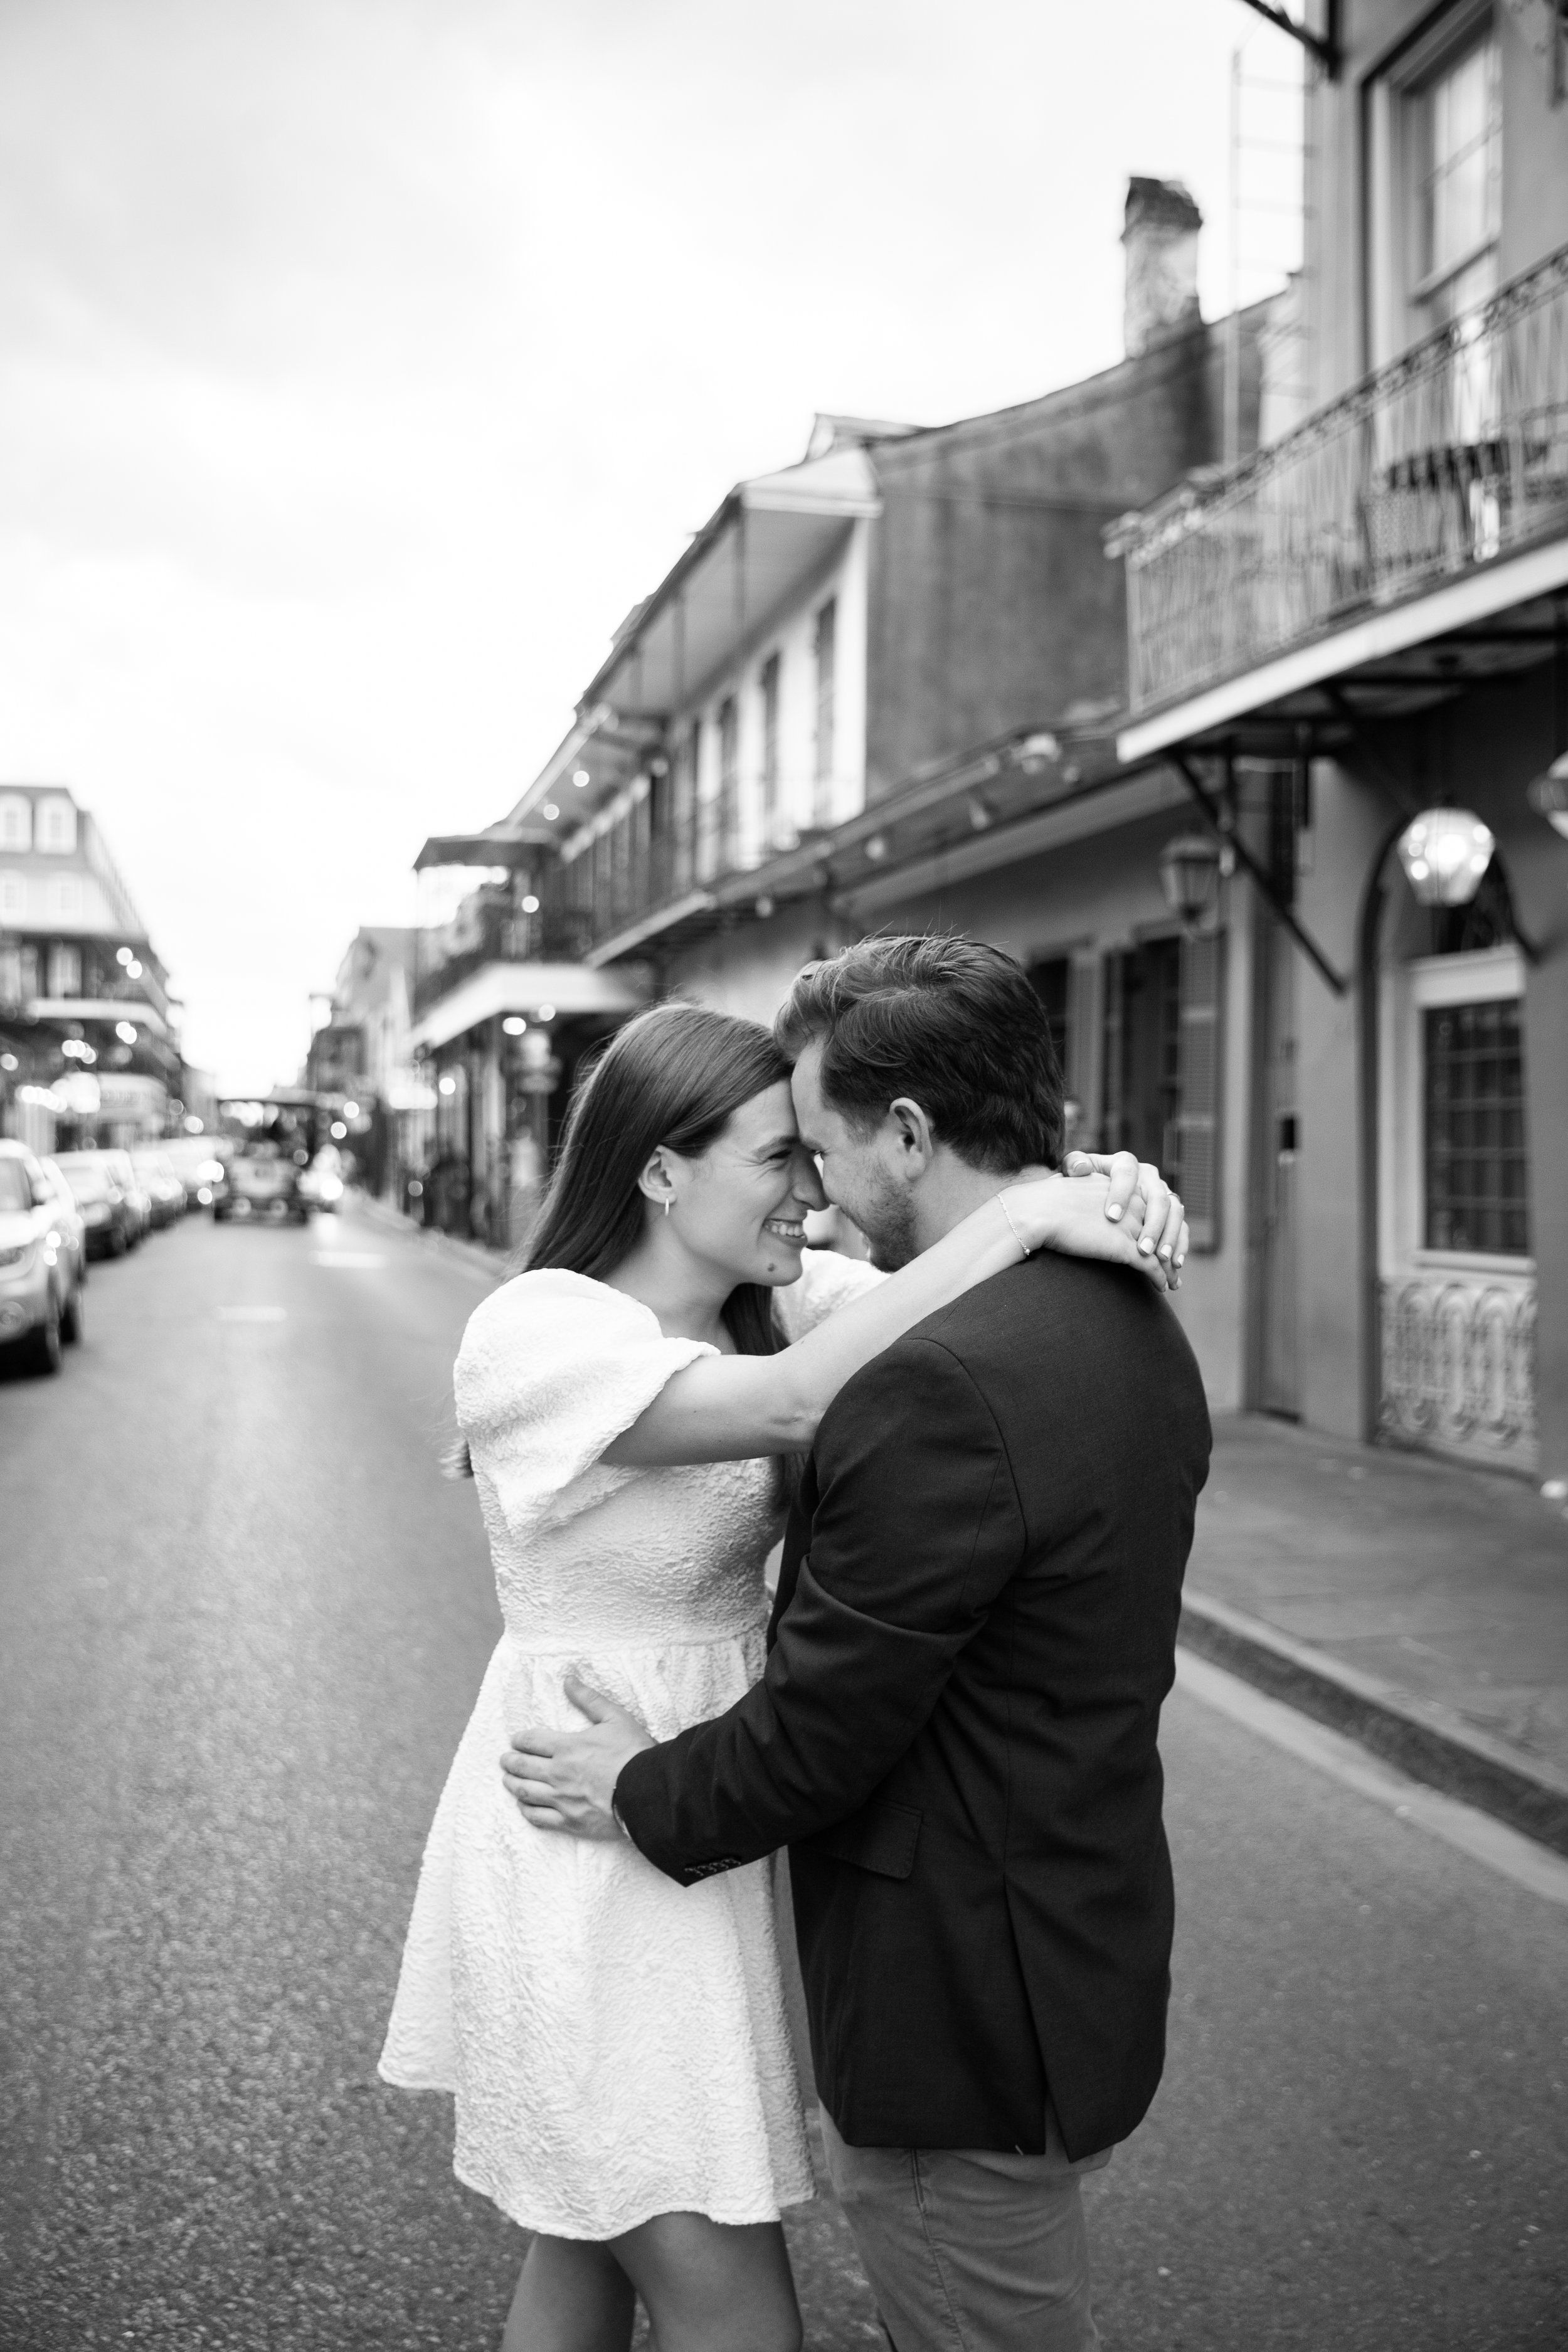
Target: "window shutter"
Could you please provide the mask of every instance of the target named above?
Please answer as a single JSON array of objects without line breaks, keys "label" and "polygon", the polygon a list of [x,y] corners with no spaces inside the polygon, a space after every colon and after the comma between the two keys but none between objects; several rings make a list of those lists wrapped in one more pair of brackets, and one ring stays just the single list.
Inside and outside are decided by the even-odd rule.
[{"label": "window shutter", "polygon": [[1220,1244],[1221,1156],[1220,1151],[1221,1065],[1221,1007],[1224,964],[1224,933],[1218,932],[1183,939],[1180,983],[1180,1036],[1179,1185],[1185,1203],[1192,1248],[1213,1253]]}]

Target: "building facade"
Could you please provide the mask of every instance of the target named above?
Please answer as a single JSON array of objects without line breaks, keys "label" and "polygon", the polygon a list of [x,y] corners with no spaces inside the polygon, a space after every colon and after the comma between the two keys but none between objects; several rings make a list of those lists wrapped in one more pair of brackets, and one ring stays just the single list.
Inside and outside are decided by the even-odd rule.
[{"label": "building facade", "polygon": [[137,1144],[163,1134],[184,1111],[179,1040],[163,968],[92,816],[62,787],[0,785],[0,1119],[6,1133],[23,1136],[38,1150],[71,1143]]},{"label": "building facade", "polygon": [[1233,856],[1248,847],[1268,865],[1273,891],[1224,883],[1233,954],[1224,1016],[1246,1132],[1232,1138],[1226,1211],[1247,1237],[1242,1396],[1331,1429],[1384,1436],[1553,1480],[1568,1475],[1568,1222],[1555,1176],[1568,1109],[1568,772],[1551,772],[1568,747],[1568,112],[1562,12],[1547,6],[1348,0],[1317,14],[1308,107],[1307,264],[1300,288],[1313,407],[1304,421],[1231,471],[1183,486],[1120,534],[1128,583],[1131,716],[1118,737],[1123,761],[1171,760],[1210,801]]},{"label": "building facade", "polygon": [[1126,707],[1125,573],[1103,553],[1107,527],[1221,457],[1227,428],[1249,449],[1264,397],[1268,305],[1212,327],[1198,315],[1196,208],[1184,188],[1141,179],[1127,197],[1125,359],[1100,375],[1015,408],[936,428],[825,415],[798,466],[738,486],[672,572],[622,627],[581,703],[577,728],[513,813],[558,845],[538,881],[543,910],[572,925],[588,967],[767,1020],[801,964],[876,928],[958,927],[1008,946],[1026,961],[1052,1015],[1080,1139],[1131,1143],[1171,1167],[1185,1186],[1207,1265],[1183,1301],[1218,1401],[1237,1397],[1236,1238],[1221,1214],[1220,948],[1183,932],[1162,892],[1159,853],[1190,803],[1184,782],[1162,761],[1122,762],[1115,740]]}]

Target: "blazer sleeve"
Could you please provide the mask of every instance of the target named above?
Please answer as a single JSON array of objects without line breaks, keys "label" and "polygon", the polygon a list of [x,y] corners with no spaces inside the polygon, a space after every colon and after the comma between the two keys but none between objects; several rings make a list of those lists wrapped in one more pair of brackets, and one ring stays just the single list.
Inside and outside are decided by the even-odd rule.
[{"label": "blazer sleeve", "polygon": [[820,1495],[795,1591],[779,1622],[763,1678],[725,1714],[633,1758],[617,1780],[616,1806],[634,1843],[662,1872],[687,1885],[826,1829],[859,1809],[916,1738],[934,1708],[955,1662],[1024,1557],[1024,1524],[1008,1460],[991,1412],[960,1361],[936,1339],[909,1336],[847,1382],[825,1420],[815,1449]]}]

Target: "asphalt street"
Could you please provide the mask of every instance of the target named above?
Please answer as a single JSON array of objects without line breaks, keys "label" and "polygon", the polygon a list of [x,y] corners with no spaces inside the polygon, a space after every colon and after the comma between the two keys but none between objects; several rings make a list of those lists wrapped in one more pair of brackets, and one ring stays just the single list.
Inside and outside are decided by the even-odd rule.
[{"label": "asphalt street", "polygon": [[[185,1224],[92,1275],[86,1341],[53,1381],[0,1372],[0,2348],[79,2352],[89,2347],[493,2347],[522,2249],[520,2233],[450,2178],[447,2102],[383,2088],[374,2072],[426,1827],[499,1623],[472,1491],[438,1475],[455,1344],[489,1276],[452,1254],[353,1214],[300,1232]],[[1568,2345],[1568,1909],[1182,1690],[1168,1708],[1165,1746],[1181,1909],[1169,2072],[1150,2122],[1089,2189],[1101,2327],[1108,2351],[1500,2352]],[[880,2342],[837,2217],[825,2200],[791,2223],[811,2345],[828,2352]]]}]

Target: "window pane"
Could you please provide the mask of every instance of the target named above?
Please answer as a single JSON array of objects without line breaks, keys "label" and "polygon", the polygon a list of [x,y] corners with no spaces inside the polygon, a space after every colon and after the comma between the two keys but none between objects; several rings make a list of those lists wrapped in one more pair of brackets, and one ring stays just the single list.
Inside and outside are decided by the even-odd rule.
[{"label": "window pane", "polygon": [[1425,1097],[1426,1246],[1435,1249],[1524,1255],[1530,1252],[1521,1003],[1517,998],[1427,1010],[1424,1017]]},{"label": "window pane", "polygon": [[1448,271],[1498,234],[1501,139],[1499,53],[1495,43],[1488,39],[1461,58],[1433,84],[1428,94],[1428,170],[1426,197],[1427,273]]}]

